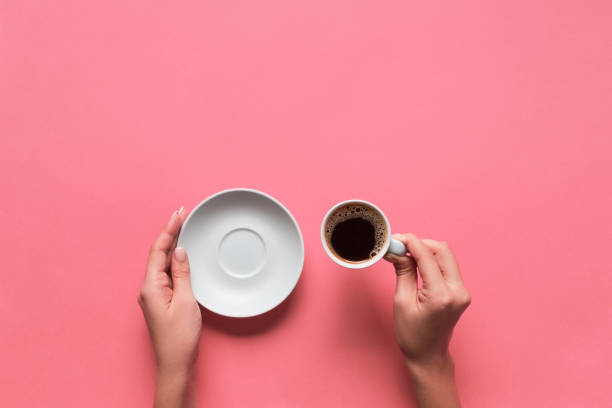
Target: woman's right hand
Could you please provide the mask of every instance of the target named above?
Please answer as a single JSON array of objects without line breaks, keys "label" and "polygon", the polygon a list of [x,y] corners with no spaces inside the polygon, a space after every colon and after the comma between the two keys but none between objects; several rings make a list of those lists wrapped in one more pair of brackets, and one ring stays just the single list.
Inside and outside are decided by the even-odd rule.
[{"label": "woman's right hand", "polygon": [[[409,255],[403,256],[388,254],[384,257],[394,265],[397,277],[397,283],[394,301],[393,318],[395,334],[398,344],[404,355],[409,369],[413,376],[420,407],[437,406],[459,406],[454,381],[454,365],[448,348],[454,327],[463,312],[470,304],[470,296],[463,283],[457,262],[447,243],[426,239],[420,239],[411,233],[393,236],[406,245]],[[422,280],[422,287],[418,288],[418,274]]]}]

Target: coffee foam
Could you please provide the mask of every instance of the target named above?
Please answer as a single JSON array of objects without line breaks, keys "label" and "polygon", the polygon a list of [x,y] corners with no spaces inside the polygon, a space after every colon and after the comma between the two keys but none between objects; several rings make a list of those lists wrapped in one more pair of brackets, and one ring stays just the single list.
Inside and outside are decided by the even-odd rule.
[{"label": "coffee foam", "polygon": [[[347,260],[336,254],[331,243],[331,236],[337,224],[343,221],[354,218],[359,218],[367,220],[374,226],[375,232],[375,245],[370,254],[370,259],[373,258],[383,250],[386,238],[386,225],[384,219],[380,216],[379,212],[368,206],[360,203],[349,204],[349,203],[334,210],[332,214],[328,218],[325,227],[325,235],[328,246],[335,256],[347,262],[355,262]],[[367,259],[356,263],[367,262]]]}]

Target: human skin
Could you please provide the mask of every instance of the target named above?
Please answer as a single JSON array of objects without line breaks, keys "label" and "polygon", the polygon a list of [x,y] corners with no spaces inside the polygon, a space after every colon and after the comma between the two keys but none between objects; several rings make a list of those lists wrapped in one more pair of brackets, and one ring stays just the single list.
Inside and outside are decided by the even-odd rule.
[{"label": "human skin", "polygon": [[[463,283],[455,257],[446,243],[426,239],[422,240],[412,234],[394,235],[409,248],[407,257],[389,254],[384,258],[393,264],[397,278],[396,292],[394,298],[393,319],[396,338],[414,382],[417,401],[420,408],[438,407],[443,408],[460,406],[454,378],[454,364],[448,349],[453,329],[459,318],[470,302],[470,297]],[[173,407],[198,407],[194,375],[202,323],[201,313],[191,289],[188,257],[184,249],[176,246],[179,231],[187,215],[182,207],[171,215],[170,220],[151,248],[147,262],[145,278],[138,297],[151,336],[157,364],[157,381],[154,406],[158,408]],[[418,288],[418,275],[422,281],[422,286]]]},{"label": "human skin", "polygon": [[[456,387],[454,372],[454,363],[449,351],[449,344],[455,325],[463,312],[471,302],[470,296],[464,285],[456,259],[448,244],[429,239],[421,239],[413,234],[402,234],[393,236],[404,243],[409,251],[407,256],[386,255],[385,259],[392,263],[396,272],[397,280],[393,311],[393,321],[396,340],[405,358],[406,364],[413,379],[417,402],[420,408],[442,408],[461,407]],[[418,287],[418,276],[422,277],[422,286]]]},{"label": "human skin", "polygon": [[168,223],[151,248],[147,262],[145,278],[138,296],[138,301],[142,309],[151,336],[157,364],[157,377],[154,407],[158,408],[175,407],[198,407],[194,376],[196,359],[202,324],[200,308],[193,295],[190,282],[189,260],[184,248],[176,247],[179,231],[186,217],[183,207],[172,214]]}]

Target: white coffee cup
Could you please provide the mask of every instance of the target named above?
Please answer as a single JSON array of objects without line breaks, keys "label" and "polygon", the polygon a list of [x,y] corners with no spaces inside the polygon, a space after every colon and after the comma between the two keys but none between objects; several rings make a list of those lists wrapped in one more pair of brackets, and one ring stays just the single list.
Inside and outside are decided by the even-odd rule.
[{"label": "white coffee cup", "polygon": [[[406,247],[402,242],[391,237],[391,229],[388,219],[382,211],[372,203],[363,200],[353,199],[341,202],[335,205],[328,211],[323,220],[321,227],[321,238],[324,250],[331,259],[338,264],[344,267],[354,269],[366,268],[374,264],[384,257],[387,253],[391,253],[400,256],[406,255],[407,251]],[[379,219],[383,220],[385,224],[384,240],[380,251],[377,252],[376,255],[362,261],[351,261],[343,258],[332,249],[326,237],[326,228],[330,217],[335,211],[344,206],[354,206],[363,206],[367,207],[376,213]],[[353,218],[359,218],[357,215]]]}]

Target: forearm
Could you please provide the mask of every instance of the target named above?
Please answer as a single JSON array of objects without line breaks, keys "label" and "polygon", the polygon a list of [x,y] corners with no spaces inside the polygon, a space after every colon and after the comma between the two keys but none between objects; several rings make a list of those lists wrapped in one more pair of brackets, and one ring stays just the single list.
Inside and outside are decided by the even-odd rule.
[{"label": "forearm", "polygon": [[417,401],[419,408],[460,408],[460,403],[455,383],[454,368],[454,364],[452,359],[449,355],[434,362],[422,363],[414,363],[406,362],[412,377]]},{"label": "forearm", "polygon": [[172,373],[158,372],[154,406],[156,408],[197,408],[198,406],[195,382],[192,373],[188,372],[170,374]]}]

